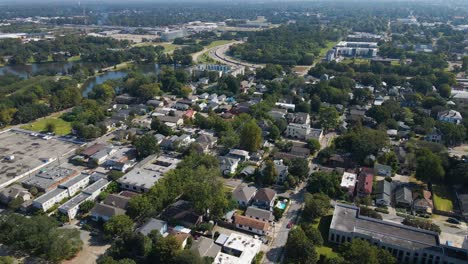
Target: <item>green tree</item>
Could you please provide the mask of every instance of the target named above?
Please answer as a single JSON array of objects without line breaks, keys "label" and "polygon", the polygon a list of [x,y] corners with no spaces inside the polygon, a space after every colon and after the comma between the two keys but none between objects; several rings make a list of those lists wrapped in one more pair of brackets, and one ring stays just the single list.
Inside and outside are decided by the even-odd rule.
[{"label": "green tree", "polygon": [[155,154],[159,153],[159,146],[154,136],[148,133],[144,135],[135,139],[133,143],[140,158],[144,158],[149,156]]},{"label": "green tree", "polygon": [[177,256],[181,246],[179,242],[176,240],[174,236],[169,236],[162,238],[158,239],[156,243],[153,248],[153,250],[150,255],[150,259],[156,263],[175,263],[176,256]]},{"label": "green tree", "polygon": [[295,158],[291,160],[290,165],[288,168],[289,173],[301,179],[306,179],[309,173],[309,163],[307,159],[297,158]]},{"label": "green tree", "polygon": [[322,107],[319,112],[319,122],[321,126],[325,131],[329,131],[335,129],[339,124],[339,114],[335,107]]},{"label": "green tree", "polygon": [[318,193],[314,194],[306,193],[305,196],[305,204],[303,212],[305,218],[309,220],[313,220],[320,217],[324,216],[329,212],[330,206],[330,199],[327,195],[322,193]]},{"label": "green tree", "polygon": [[46,125],[46,131],[49,132],[53,133],[54,132],[56,128],[56,124],[52,122],[48,122]]},{"label": "green tree", "polygon": [[289,232],[289,233],[285,248],[285,263],[293,263],[314,264],[318,262],[318,257],[312,242],[311,244],[303,230],[299,227],[297,227]]},{"label": "green tree", "polygon": [[418,179],[423,180],[429,182],[435,182],[440,181],[445,177],[445,172],[440,157],[433,153],[428,149],[421,149],[417,155],[417,159],[416,176]]},{"label": "green tree", "polygon": [[444,143],[448,146],[455,146],[460,144],[463,143],[466,137],[466,128],[462,125],[457,125],[452,123],[444,122],[438,122],[437,126],[442,134],[442,136]]},{"label": "green tree", "polygon": [[314,224],[305,224],[300,227],[303,229],[306,236],[313,244],[315,246],[322,246],[324,242],[324,241],[321,234],[319,230],[312,225]]},{"label": "green tree", "polygon": [[265,163],[265,166],[261,174],[260,183],[264,185],[271,185],[277,182],[278,175],[276,170],[274,162],[272,160],[268,159]]},{"label": "green tree", "polygon": [[371,245],[371,244],[366,241],[359,239],[354,239],[350,242],[347,242],[341,245],[340,248],[341,255],[351,264],[360,264],[364,263],[369,264],[395,264],[396,260],[389,252]]},{"label": "green tree", "polygon": [[342,196],[343,192],[340,186],[341,176],[336,173],[322,172],[316,172],[311,174],[307,188],[308,191],[312,193],[324,193],[330,197],[337,198]]},{"label": "green tree", "polygon": [[262,130],[257,124],[254,119],[252,119],[244,125],[241,131],[240,136],[241,134],[240,141],[240,147],[245,150],[252,152],[256,151],[261,147],[262,143]]},{"label": "green tree", "polygon": [[307,140],[307,148],[310,150],[311,154],[312,155],[313,155],[318,151],[319,151],[321,147],[320,142],[316,139],[312,138]]},{"label": "green tree", "polygon": [[91,211],[91,209],[95,206],[95,202],[91,200],[88,200],[80,204],[79,208],[80,212],[85,213],[87,213]]},{"label": "green tree", "polygon": [[123,236],[121,235],[127,234],[132,232],[133,228],[133,222],[128,215],[117,215],[112,217],[104,224],[104,232],[107,236],[112,237]]},{"label": "green tree", "polygon": [[163,136],[168,136],[172,134],[172,129],[168,126],[162,122],[156,117],[152,119],[151,125],[151,129],[155,131],[160,134],[165,135]]},{"label": "green tree", "polygon": [[275,140],[279,139],[281,135],[281,133],[277,126],[275,125],[273,125],[270,127],[269,134],[270,139]]}]

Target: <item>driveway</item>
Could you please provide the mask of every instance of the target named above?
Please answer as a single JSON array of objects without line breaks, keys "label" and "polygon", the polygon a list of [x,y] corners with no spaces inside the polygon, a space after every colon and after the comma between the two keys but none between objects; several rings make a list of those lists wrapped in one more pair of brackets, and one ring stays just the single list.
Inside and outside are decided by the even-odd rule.
[{"label": "driveway", "polygon": [[[83,249],[78,253],[76,257],[70,260],[64,261],[63,260],[62,264],[92,264],[96,263],[98,258],[103,255],[110,246],[111,245],[106,243],[96,236],[91,236],[91,233],[88,231],[80,229],[80,236],[83,242]],[[77,225],[68,225],[64,228],[73,228],[78,229]]]}]

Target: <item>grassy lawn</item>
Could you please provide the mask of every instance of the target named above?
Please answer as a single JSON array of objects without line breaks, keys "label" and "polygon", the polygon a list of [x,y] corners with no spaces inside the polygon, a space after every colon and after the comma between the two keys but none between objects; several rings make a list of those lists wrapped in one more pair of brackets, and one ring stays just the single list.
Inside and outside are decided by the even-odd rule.
[{"label": "grassy lawn", "polygon": [[327,41],[326,46],[320,49],[319,54],[320,57],[326,56],[324,55],[328,52],[327,51],[331,49],[335,46],[336,42],[332,41]]},{"label": "grassy lawn", "polygon": [[353,60],[353,58],[348,58],[347,58],[342,61],[341,62],[345,64],[349,64],[353,63],[353,61],[356,63],[354,64],[368,64],[370,60],[369,59],[359,58],[354,58],[355,59]]},{"label": "grassy lawn", "polygon": [[433,190],[433,196],[434,204],[435,208],[441,211],[445,211],[448,212],[453,211],[453,202],[454,198],[453,193],[448,190],[446,186],[438,185],[434,185],[432,186]]},{"label": "grassy lawn", "polygon": [[199,56],[197,62],[199,63],[206,64],[215,63],[215,62],[208,54],[208,52],[206,52]]},{"label": "grassy lawn", "polygon": [[328,242],[328,237],[329,229],[333,216],[332,214],[331,214],[318,219],[317,219],[313,222],[313,226],[319,230],[321,234],[324,241],[324,245],[319,247],[316,247],[316,250],[319,255],[323,255],[327,257],[328,258],[337,257],[338,255],[337,251],[336,250],[336,245],[332,244]]},{"label": "grassy lawn", "polygon": [[72,129],[71,123],[65,121],[59,118],[53,117],[51,117],[47,118],[41,119],[29,124],[24,125],[20,128],[34,131],[41,132],[46,131],[46,126],[50,123],[54,124],[55,127],[54,132],[56,135],[66,135],[71,133],[71,129]]},{"label": "grassy lawn", "polygon": [[223,45],[233,42],[232,40],[216,40],[218,41],[214,41],[205,47],[209,49],[214,47]]},{"label": "grassy lawn", "polygon": [[81,60],[81,56],[79,55],[75,56],[73,56],[69,58],[68,59],[69,62],[73,62]]}]

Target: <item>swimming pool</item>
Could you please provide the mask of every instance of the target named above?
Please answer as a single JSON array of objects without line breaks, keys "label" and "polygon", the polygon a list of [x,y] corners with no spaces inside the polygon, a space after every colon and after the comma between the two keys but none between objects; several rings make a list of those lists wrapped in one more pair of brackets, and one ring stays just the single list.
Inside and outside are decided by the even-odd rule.
[{"label": "swimming pool", "polygon": [[279,209],[283,210],[285,209],[287,205],[287,201],[278,201],[276,205],[276,207],[280,208]]}]

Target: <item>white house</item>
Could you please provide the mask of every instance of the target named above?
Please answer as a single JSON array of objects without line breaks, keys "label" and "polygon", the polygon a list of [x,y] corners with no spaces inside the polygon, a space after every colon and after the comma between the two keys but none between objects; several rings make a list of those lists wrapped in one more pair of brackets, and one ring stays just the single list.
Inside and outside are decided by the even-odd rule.
[{"label": "white house", "polygon": [[447,111],[443,111],[438,113],[438,119],[443,122],[447,122],[455,124],[461,124],[461,123],[463,119],[461,114],[460,113],[460,112],[453,110],[449,110]]},{"label": "white house", "polygon": [[225,157],[219,157],[220,163],[220,168],[223,175],[225,175],[234,174],[238,166],[239,166],[240,160],[239,158],[235,158],[229,157],[223,156]]},{"label": "white house", "polygon": [[274,160],[275,169],[278,176],[277,177],[277,182],[280,183],[284,182],[287,178],[288,174],[288,166],[284,165],[283,160]]},{"label": "white house", "polygon": [[285,135],[288,137],[306,140],[312,138],[316,139],[320,141],[323,135],[323,131],[324,130],[311,128],[309,124],[303,124],[289,123],[285,131]]}]

